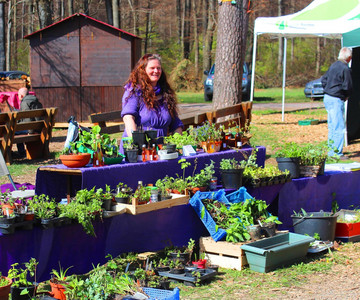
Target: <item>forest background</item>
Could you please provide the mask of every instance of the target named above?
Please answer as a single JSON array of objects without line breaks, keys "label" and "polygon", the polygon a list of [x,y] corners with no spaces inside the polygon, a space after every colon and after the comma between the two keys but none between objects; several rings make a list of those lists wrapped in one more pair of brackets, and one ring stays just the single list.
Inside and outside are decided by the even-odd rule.
[{"label": "forest background", "polygon": [[[21,70],[29,73],[29,42],[23,37],[78,12],[84,13],[94,18],[136,35],[142,38],[142,54],[156,52],[162,56],[164,69],[172,77],[176,91],[199,91],[203,88],[204,70],[208,70],[215,61],[217,34],[219,0],[33,0],[0,0],[0,70]],[[288,41],[287,86],[302,87],[307,81],[320,77],[337,57],[340,46],[340,40],[333,40],[322,38],[293,38]],[[261,35],[258,39],[255,88],[265,88],[281,86],[282,74],[282,52],[283,38],[273,38],[267,35]],[[250,63],[253,47],[253,34],[254,20],[258,17],[264,17],[284,15],[296,12],[307,6],[312,0],[248,0],[249,23],[245,48],[245,61]]]}]

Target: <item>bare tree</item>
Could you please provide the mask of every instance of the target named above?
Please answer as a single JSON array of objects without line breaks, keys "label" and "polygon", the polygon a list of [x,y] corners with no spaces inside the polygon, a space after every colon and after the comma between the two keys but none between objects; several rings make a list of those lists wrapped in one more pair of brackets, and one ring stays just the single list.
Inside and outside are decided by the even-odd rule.
[{"label": "bare tree", "polygon": [[216,5],[216,3],[215,5],[216,0],[212,0],[208,1],[208,5],[209,4],[207,12],[207,25],[206,32],[204,33],[204,37],[203,58],[203,69],[205,70],[209,70],[211,66],[212,62],[212,57],[211,52],[212,50],[213,38],[216,25],[215,19],[216,21],[216,8],[215,10]]},{"label": "bare tree", "polygon": [[53,23],[52,19],[51,0],[37,0],[38,15],[39,19],[40,27],[43,28],[52,24]]},{"label": "bare tree", "polygon": [[199,45],[198,26],[198,4],[197,6],[198,0],[193,0],[192,5],[193,21],[194,41],[194,47],[193,45],[194,51],[194,61],[196,76],[197,77],[199,73]]},{"label": "bare tree", "polygon": [[119,1],[117,0],[112,0],[112,10],[113,22],[113,26],[115,26],[115,27],[119,28],[120,24],[119,17]]},{"label": "bare tree", "polygon": [[5,0],[1,1],[0,2],[0,70],[5,70],[5,27]]},{"label": "bare tree", "polygon": [[68,14],[69,16],[74,14],[74,5],[73,0],[69,0],[67,1],[68,5],[67,4],[68,8]]},{"label": "bare tree", "polygon": [[241,102],[242,82],[243,64],[246,45],[246,38],[248,26],[248,15],[247,11],[248,5],[248,0],[237,0],[236,4],[231,4],[231,2],[223,2],[218,11],[218,26],[217,37],[216,60],[216,64],[214,80],[214,85],[213,108],[219,108],[233,105]]},{"label": "bare tree", "polygon": [[107,23],[111,25],[115,24],[113,22],[113,12],[112,1],[114,0],[105,0],[105,6],[107,19]]},{"label": "bare tree", "polygon": [[11,15],[12,7],[12,0],[10,0],[8,3],[8,15],[7,13],[8,19],[7,25],[6,42],[7,40],[6,47],[6,60],[5,58],[6,64],[6,70],[11,70],[10,66],[11,42],[11,37],[12,19]]},{"label": "bare tree", "polygon": [[145,34],[144,49],[144,53],[147,53],[149,37],[149,34],[151,30],[151,0],[147,0],[147,11],[146,15]]}]

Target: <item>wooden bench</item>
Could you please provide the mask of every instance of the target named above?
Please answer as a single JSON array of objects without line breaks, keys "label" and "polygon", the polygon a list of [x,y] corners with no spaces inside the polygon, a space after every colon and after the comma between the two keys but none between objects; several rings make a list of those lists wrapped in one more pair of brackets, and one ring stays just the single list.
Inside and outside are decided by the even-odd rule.
[{"label": "wooden bench", "polygon": [[[208,112],[192,113],[180,114],[180,118],[184,125],[185,129],[192,125],[193,126],[198,126],[207,120],[211,123],[223,124],[227,128],[232,121],[239,125],[243,129],[250,125],[251,117],[252,102],[244,102],[232,106]],[[109,133],[107,134],[122,132],[125,130],[125,126],[121,117],[121,110],[116,111],[91,114],[89,117],[89,121],[95,125],[99,125],[101,128],[101,133]],[[218,123],[218,118],[230,116],[232,117]]]},{"label": "wooden bench", "polygon": [[[39,109],[27,111],[15,111],[7,113],[0,113],[0,132],[1,150],[7,164],[11,164],[12,160],[11,151],[14,144],[23,143],[26,145],[26,156],[28,159],[47,158],[49,157],[49,144],[52,134],[52,129],[55,123],[55,117],[57,112],[57,108],[42,108],[44,109]],[[34,121],[26,122],[18,122],[27,118],[34,119]],[[15,133],[21,131],[29,131],[29,133],[16,135]]]}]

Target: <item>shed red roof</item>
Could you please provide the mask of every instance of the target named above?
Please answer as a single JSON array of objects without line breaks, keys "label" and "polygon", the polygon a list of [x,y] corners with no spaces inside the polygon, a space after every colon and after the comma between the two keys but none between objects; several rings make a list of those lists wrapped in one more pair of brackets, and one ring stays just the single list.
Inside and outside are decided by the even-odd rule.
[{"label": "shed red roof", "polygon": [[106,23],[98,20],[94,18],[88,16],[82,13],[76,13],[64,19],[63,19],[48,26],[34,32],[28,35],[27,35],[23,37],[28,39],[37,34],[50,28],[54,26],[57,26],[57,24],[64,22],[72,18],[77,17],[82,17],[90,19],[96,22],[104,25],[114,29],[120,32],[131,36],[136,38],[141,39],[141,38],[135,35],[125,31],[113,26]]}]

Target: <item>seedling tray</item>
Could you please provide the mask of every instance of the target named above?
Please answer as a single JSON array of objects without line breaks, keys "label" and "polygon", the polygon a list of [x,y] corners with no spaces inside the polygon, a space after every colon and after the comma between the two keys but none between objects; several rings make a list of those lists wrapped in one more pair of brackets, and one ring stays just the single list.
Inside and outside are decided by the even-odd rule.
[{"label": "seedling tray", "polygon": [[66,225],[71,224],[71,219],[70,219],[66,217],[55,217],[57,218],[45,219],[41,219],[41,224],[44,229],[48,229],[48,228],[64,226]]},{"label": "seedling tray", "polygon": [[318,119],[307,119],[303,120],[299,120],[298,122],[298,125],[304,126],[309,125],[316,125],[320,122],[319,121]]},{"label": "seedling tray", "polygon": [[11,224],[0,224],[0,233],[5,234],[12,234],[16,231],[14,230],[32,230],[35,221],[33,220],[29,221],[25,221]]},{"label": "seedling tray", "polygon": [[194,284],[209,279],[213,277],[217,274],[217,271],[213,269],[198,269],[198,271],[203,272],[199,278],[190,275],[192,274],[188,272],[186,272],[182,274],[173,274],[169,272],[171,271],[159,272],[159,276],[164,276],[174,280],[179,281],[186,283],[190,283]]}]

